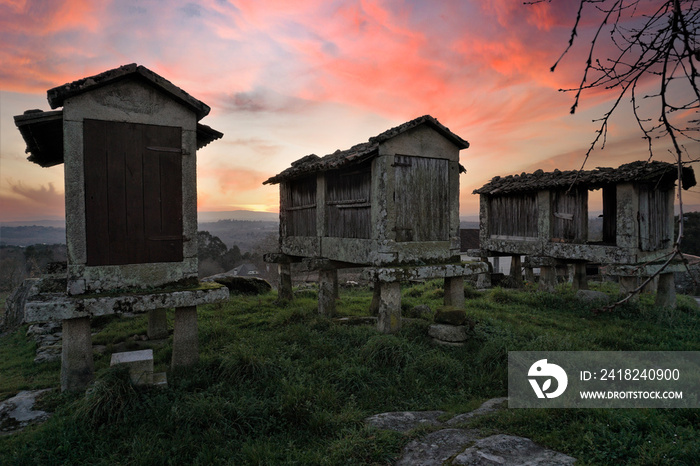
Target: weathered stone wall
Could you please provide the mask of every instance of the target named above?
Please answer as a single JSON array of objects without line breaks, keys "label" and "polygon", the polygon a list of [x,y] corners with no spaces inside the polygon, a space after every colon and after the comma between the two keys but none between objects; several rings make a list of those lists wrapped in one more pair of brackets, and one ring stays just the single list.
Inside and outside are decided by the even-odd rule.
[{"label": "weathered stone wall", "polygon": [[[126,79],[66,99],[64,103],[64,143],[66,202],[66,229],[68,256],[68,293],[75,294],[105,291],[118,288],[158,286],[188,278],[197,278],[197,250],[196,237],[197,227],[196,204],[196,119],[194,112],[146,84],[130,79]],[[127,266],[107,266],[93,267],[87,266],[83,148],[83,123],[84,119],[89,119],[182,127],[182,160],[183,176],[182,180],[183,212],[183,262],[150,264],[131,264]]]}]

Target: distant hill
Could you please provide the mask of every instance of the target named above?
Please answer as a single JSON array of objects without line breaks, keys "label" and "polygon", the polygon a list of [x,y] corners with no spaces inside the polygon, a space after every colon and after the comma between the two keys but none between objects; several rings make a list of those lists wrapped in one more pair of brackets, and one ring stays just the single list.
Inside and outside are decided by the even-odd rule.
[{"label": "distant hill", "polygon": [[278,222],[279,218],[279,213],[238,210],[234,211],[210,212],[198,212],[198,224],[216,222],[222,220],[233,220],[256,221],[267,221]]},{"label": "distant hill", "polygon": [[66,244],[66,231],[64,227],[60,227],[31,225],[32,226],[17,226],[13,227],[5,226],[0,226],[0,245],[17,246],[28,246],[36,244]]},{"label": "distant hill", "polygon": [[230,248],[237,244],[242,253],[250,251],[263,239],[271,234],[277,236],[279,233],[279,223],[276,221],[256,221],[234,220],[221,220],[216,222],[199,223],[199,231],[206,231],[222,240],[226,246]]}]

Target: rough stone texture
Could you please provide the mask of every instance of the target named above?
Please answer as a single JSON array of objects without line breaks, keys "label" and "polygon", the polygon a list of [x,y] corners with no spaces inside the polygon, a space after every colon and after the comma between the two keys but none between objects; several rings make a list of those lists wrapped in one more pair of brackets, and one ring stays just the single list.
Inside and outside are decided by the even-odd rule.
[{"label": "rough stone texture", "polygon": [[461,325],[434,324],[429,327],[428,332],[429,335],[434,338],[441,341],[455,343],[460,343],[466,341],[468,338],[468,332],[469,328],[467,326]]},{"label": "rough stone texture", "polygon": [[376,428],[404,432],[408,432],[421,426],[446,427],[429,433],[409,443],[404,449],[395,465],[407,465],[436,466],[445,464],[476,465],[517,465],[548,466],[573,464],[575,459],[566,455],[540,447],[528,439],[501,434],[483,438],[478,430],[472,429],[449,428],[446,426],[457,426],[474,417],[486,414],[501,408],[507,398],[495,398],[485,402],[476,410],[456,416],[445,423],[437,419],[446,413],[439,411],[411,412],[394,412],[378,414],[365,419],[366,423]]},{"label": "rough stone texture", "polygon": [[478,440],[471,446],[455,457],[451,464],[456,465],[481,465],[494,464],[506,466],[541,466],[572,465],[576,461],[573,457],[538,446],[531,439],[500,434]]},{"label": "rough stone texture", "polygon": [[173,340],[173,348],[171,365],[173,369],[189,367],[196,364],[199,360],[198,343],[197,306],[175,308],[175,314]]},{"label": "rough stone texture", "polygon": [[331,317],[335,314],[336,306],[337,274],[337,270],[333,269],[323,269],[319,271],[319,279],[318,284],[319,288],[318,295],[318,311],[320,315]]},{"label": "rough stone texture", "polygon": [[464,276],[459,276],[457,277],[446,277],[444,280],[444,304],[447,306],[453,306],[459,308],[464,307],[465,298],[464,287]]},{"label": "rough stone texture", "polygon": [[162,339],[167,338],[169,334],[168,330],[167,315],[167,310],[164,308],[159,308],[148,311],[148,324],[147,335],[149,339]]},{"label": "rough stone texture", "polygon": [[590,303],[595,303],[606,304],[610,301],[610,297],[605,293],[597,291],[589,290],[578,290],[576,293],[576,298],[582,301]]},{"label": "rough stone texture", "polygon": [[443,411],[422,411],[420,412],[393,412],[383,413],[371,416],[365,419],[366,423],[379,429],[391,430],[399,432],[408,432],[418,427],[427,426],[440,426],[443,424],[437,419],[446,413]]},{"label": "rough stone texture", "polygon": [[573,263],[572,284],[572,288],[575,290],[588,290],[588,285],[586,271],[586,263]]},{"label": "rough stone texture", "polygon": [[443,307],[445,308],[440,308],[436,311],[434,319],[435,323],[440,324],[445,324],[457,326],[458,325],[463,325],[467,320],[466,312],[462,309],[456,309],[452,307]]},{"label": "rough stone texture", "polygon": [[488,264],[481,262],[467,262],[459,264],[441,264],[421,266],[391,267],[365,268],[362,273],[362,279],[377,280],[384,282],[424,280],[439,278],[460,277],[476,274],[486,273],[488,270]]},{"label": "rough stone texture", "polygon": [[147,350],[131,351],[127,352],[113,353],[111,357],[110,366],[121,364],[128,365],[131,382],[136,385],[153,385],[154,377],[153,349],[145,349]]},{"label": "rough stone texture", "polygon": [[238,276],[227,273],[222,273],[201,279],[202,282],[214,282],[226,286],[229,290],[230,294],[253,295],[257,295],[264,294],[272,290],[272,286],[265,280],[257,277]]},{"label": "rough stone texture", "polygon": [[[636,276],[619,276],[619,283],[620,293],[625,295],[631,292],[636,289],[639,285],[639,278]],[[635,293],[630,300],[630,302],[635,302],[639,300],[639,293]]]},{"label": "rough stone texture", "polygon": [[63,321],[62,326],[63,343],[62,344],[61,391],[83,391],[94,378],[94,367],[91,336],[90,317],[81,317],[83,318],[68,319]]},{"label": "rough stone texture", "polygon": [[0,330],[9,331],[16,329],[25,322],[25,306],[27,301],[39,294],[39,285],[42,279],[36,278],[25,279],[7,298],[4,311],[0,316]]},{"label": "rough stone texture", "polygon": [[50,362],[60,360],[62,348],[62,334],[61,330],[62,326],[60,322],[46,322],[48,323],[30,325],[27,331],[26,335],[32,337],[37,343],[36,355],[34,361],[36,363]]},{"label": "rough stone texture", "polygon": [[287,263],[279,263],[278,266],[279,277],[278,292],[278,297],[280,300],[284,300],[288,301],[293,299],[292,282],[291,268],[291,264]]},{"label": "rough stone texture", "polygon": [[442,429],[410,442],[404,449],[400,457],[396,463],[397,466],[412,466],[419,465],[423,466],[434,465],[441,465],[454,456],[462,451],[469,445],[476,441],[479,433],[475,430],[459,429]]},{"label": "rough stone texture", "polygon": [[501,408],[507,400],[506,396],[501,398],[496,398],[488,400],[482,404],[479,408],[470,412],[458,415],[447,421],[446,424],[450,426],[456,426],[476,416],[484,415],[495,411]]},{"label": "rough stone texture", "polygon": [[675,308],[676,304],[676,293],[674,281],[674,273],[665,273],[659,275],[659,279],[656,298],[655,305],[659,307],[668,307]]},{"label": "rough stone texture", "polygon": [[50,417],[49,413],[42,411],[33,409],[37,397],[46,392],[51,391],[51,389],[42,389],[44,390],[22,391],[16,395],[0,403],[0,436],[9,434],[20,431],[29,425],[39,423],[46,420]]},{"label": "rough stone texture", "polygon": [[557,284],[556,268],[548,266],[542,266],[540,272],[540,279],[538,288],[542,291],[550,292],[554,291]]},{"label": "rough stone texture", "polygon": [[46,293],[36,296],[32,301],[28,301],[25,307],[25,321],[30,322],[44,322],[54,320],[62,320],[81,317],[140,312],[144,312],[152,309],[193,306],[218,302],[228,300],[229,292],[226,287],[218,284],[211,288],[177,291],[167,291],[137,294],[113,295],[73,297],[64,294]]},{"label": "rough stone texture", "polygon": [[399,282],[394,282],[390,283],[380,283],[380,290],[378,316],[377,329],[383,333],[395,333],[399,331],[401,327],[401,291]]}]

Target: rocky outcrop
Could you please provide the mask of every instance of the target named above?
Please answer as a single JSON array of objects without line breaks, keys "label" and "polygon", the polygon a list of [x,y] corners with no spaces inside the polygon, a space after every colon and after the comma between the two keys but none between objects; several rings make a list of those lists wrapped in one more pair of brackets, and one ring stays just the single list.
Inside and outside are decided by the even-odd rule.
[{"label": "rocky outcrop", "polygon": [[496,398],[487,401],[474,411],[455,416],[445,421],[439,420],[448,414],[442,411],[406,412],[394,412],[378,414],[364,420],[367,424],[376,428],[396,431],[405,433],[420,427],[432,427],[437,429],[412,441],[405,447],[396,463],[398,465],[414,465],[419,464],[425,466],[449,464],[454,465],[495,465],[518,466],[570,465],[575,463],[575,458],[540,446],[526,438],[501,434],[493,435],[483,438],[480,432],[475,429],[457,428],[471,418],[489,413],[501,408],[507,398]]}]

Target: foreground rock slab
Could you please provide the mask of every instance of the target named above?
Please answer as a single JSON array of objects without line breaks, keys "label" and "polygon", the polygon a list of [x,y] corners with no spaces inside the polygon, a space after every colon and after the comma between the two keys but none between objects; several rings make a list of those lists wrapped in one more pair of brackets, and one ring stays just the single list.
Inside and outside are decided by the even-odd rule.
[{"label": "foreground rock slab", "polygon": [[50,414],[46,412],[33,409],[37,397],[52,389],[43,389],[45,390],[23,391],[14,396],[0,403],[0,435],[5,435],[17,432],[32,424],[43,422],[49,418]]},{"label": "foreground rock slab", "polygon": [[377,428],[406,433],[420,427],[431,427],[437,429],[412,441],[405,447],[396,463],[398,465],[420,465],[425,466],[449,464],[457,465],[549,466],[574,464],[575,458],[540,446],[526,438],[502,434],[481,438],[481,433],[476,429],[455,428],[472,418],[490,413],[502,408],[507,398],[495,398],[487,401],[473,411],[455,416],[443,422],[439,419],[447,414],[443,411],[403,412],[393,412],[377,414],[365,419],[366,423]]}]

